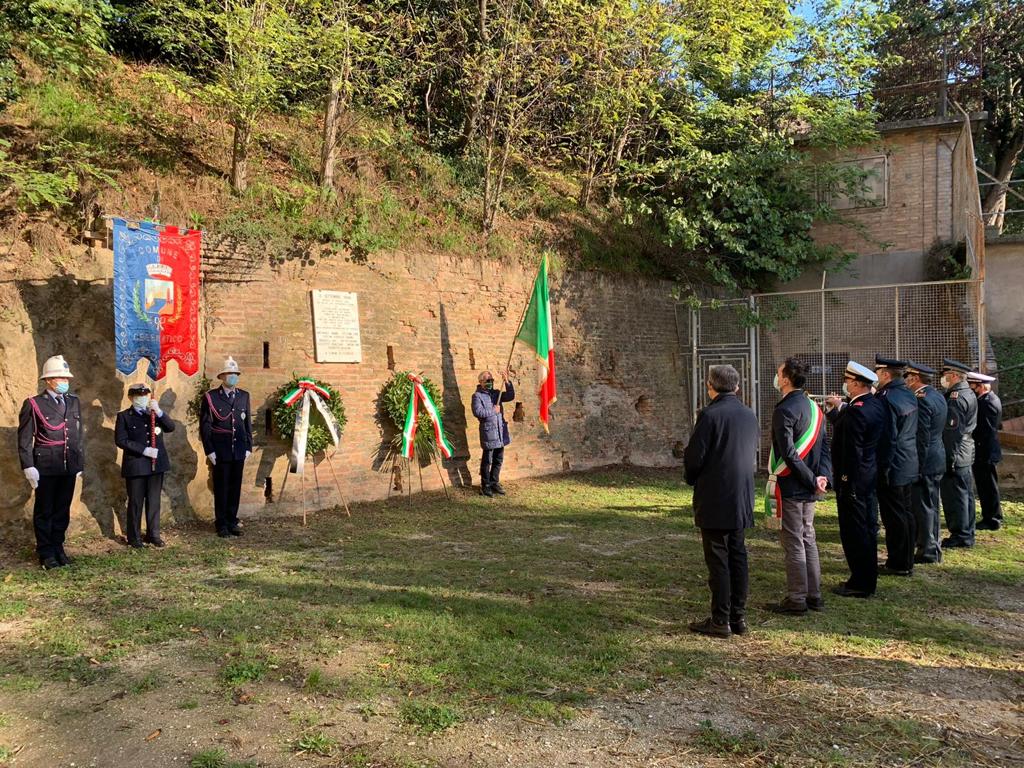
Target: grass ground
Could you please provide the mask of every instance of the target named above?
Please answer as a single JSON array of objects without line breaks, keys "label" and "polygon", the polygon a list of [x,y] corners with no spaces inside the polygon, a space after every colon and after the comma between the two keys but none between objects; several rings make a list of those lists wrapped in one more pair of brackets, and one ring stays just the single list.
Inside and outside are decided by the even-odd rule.
[{"label": "grass ground", "polygon": [[[675,473],[617,470],[513,484],[505,500],[463,494],[358,506],[350,518],[320,512],[306,529],[293,520],[251,522],[244,538],[226,543],[201,530],[173,530],[168,549],[133,552],[92,536],[75,541],[76,566],[47,574],[27,567],[10,570],[0,583],[0,766],[379,766],[882,766],[1002,766],[1024,764],[1023,502],[1008,502],[1009,526],[908,579],[884,579],[873,601],[829,600],[826,613],[776,618],[761,606],[781,596],[784,572],[774,532],[751,531],[751,634],[720,642],[687,633],[686,621],[706,614],[705,572],[686,490]],[[820,506],[818,532],[827,586],[844,577],[833,501]]]}]

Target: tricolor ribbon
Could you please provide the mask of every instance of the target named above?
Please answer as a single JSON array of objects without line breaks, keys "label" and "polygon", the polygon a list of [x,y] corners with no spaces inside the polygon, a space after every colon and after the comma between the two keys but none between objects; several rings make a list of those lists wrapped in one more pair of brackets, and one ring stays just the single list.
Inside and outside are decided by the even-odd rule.
[{"label": "tricolor ribbon", "polygon": [[340,442],[340,429],[325,401],[330,399],[330,394],[312,380],[306,378],[298,380],[297,386],[282,397],[281,402],[288,407],[302,399],[302,406],[296,410],[292,446],[290,454],[291,465],[295,474],[303,474],[307,447],[310,416],[310,403],[314,404],[321,415],[333,443],[336,447]]},{"label": "tricolor ribbon", "polygon": [[431,420],[434,428],[435,439],[437,446],[444,458],[450,458],[453,454],[453,449],[446,437],[440,415],[435,404],[424,386],[421,378],[414,374],[409,374],[408,378],[413,384],[402,435],[402,456],[406,458],[412,458],[414,454],[414,443],[419,413],[419,408],[421,403]]},{"label": "tricolor ribbon", "polygon": [[[792,472],[783,459],[776,457],[773,445],[769,455],[769,477],[765,493],[765,512],[767,517],[774,517],[781,520],[782,516],[782,501],[781,490],[778,485],[778,478],[787,476]],[[799,458],[803,460],[807,457],[823,432],[824,417],[822,411],[812,398],[806,397],[810,410],[808,427],[796,440],[794,447]]]}]

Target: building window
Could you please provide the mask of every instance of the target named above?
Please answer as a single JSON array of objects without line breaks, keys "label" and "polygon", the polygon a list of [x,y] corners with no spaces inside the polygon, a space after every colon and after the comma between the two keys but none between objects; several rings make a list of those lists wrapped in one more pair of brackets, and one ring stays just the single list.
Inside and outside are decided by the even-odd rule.
[{"label": "building window", "polygon": [[881,155],[834,163],[826,179],[819,175],[818,194],[819,202],[829,204],[834,210],[847,210],[883,207],[887,205],[888,174],[887,156]]}]

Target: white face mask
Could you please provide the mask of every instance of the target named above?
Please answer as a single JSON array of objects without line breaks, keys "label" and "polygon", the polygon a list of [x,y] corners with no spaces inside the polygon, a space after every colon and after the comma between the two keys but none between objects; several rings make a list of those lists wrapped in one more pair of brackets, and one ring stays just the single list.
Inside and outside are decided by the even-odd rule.
[{"label": "white face mask", "polygon": [[132,398],[132,402],[135,407],[141,410],[147,409],[150,399],[148,395],[141,395],[139,396],[135,396]]},{"label": "white face mask", "polygon": [[944,375],[940,378],[940,386],[945,389],[950,388],[951,382],[948,376]]},{"label": "white face mask", "polygon": [[844,381],[842,385],[842,391],[845,396],[849,397],[850,393],[847,382]]},{"label": "white face mask", "polygon": [[773,380],[773,388],[778,391],[781,391],[781,387],[779,377],[777,373],[776,373]]}]

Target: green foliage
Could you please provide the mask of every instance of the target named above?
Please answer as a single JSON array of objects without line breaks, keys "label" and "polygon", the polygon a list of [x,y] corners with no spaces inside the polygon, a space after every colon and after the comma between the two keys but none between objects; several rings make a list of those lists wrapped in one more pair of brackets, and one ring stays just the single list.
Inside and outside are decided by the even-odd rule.
[{"label": "green foliage", "polygon": [[228,661],[221,670],[220,677],[228,686],[236,686],[249,682],[255,682],[261,680],[270,669],[269,663],[263,658],[244,655]]},{"label": "green foliage", "polygon": [[700,729],[695,742],[706,751],[725,757],[749,757],[763,752],[764,745],[753,731],[749,731],[739,735],[731,735],[714,726],[710,720],[704,720],[700,725]]},{"label": "green foliage", "polygon": [[[402,436],[409,404],[414,386],[409,379],[410,371],[396,371],[382,387],[378,396],[378,407],[382,417],[382,423],[396,433],[392,438],[391,449],[397,452],[401,449]],[[423,459],[436,457],[438,451],[432,422],[421,408],[414,438],[414,454]],[[443,422],[444,410],[440,392],[435,384],[428,378],[421,375],[423,385],[433,401]]]},{"label": "green foliage", "polygon": [[[285,396],[295,390],[299,385],[299,378],[309,378],[295,375],[293,379],[279,388],[271,397],[271,402],[274,403],[273,418],[275,432],[282,439],[290,443],[294,435],[295,417],[302,404],[302,397],[291,405],[285,405],[282,401]],[[324,451],[333,444],[328,430],[318,409],[311,403],[306,452],[307,457]],[[343,432],[347,419],[340,393],[328,383],[318,379],[313,379],[315,384],[328,393],[329,398],[324,401],[336,422],[339,435]]]},{"label": "green foliage", "polygon": [[310,754],[325,757],[329,757],[335,750],[338,744],[337,740],[332,738],[320,731],[315,731],[304,734],[294,741],[292,746],[294,751],[301,754]]},{"label": "green foliage", "polygon": [[207,392],[219,385],[219,382],[212,380],[201,374],[194,387],[193,394],[187,405],[186,415],[188,424],[198,424],[201,412],[202,402]]},{"label": "green foliage", "polygon": [[253,761],[234,761],[230,759],[227,752],[221,748],[209,748],[193,755],[188,764],[189,768],[257,768],[257,764]]},{"label": "green foliage", "polygon": [[1024,399],[1024,366],[1011,371],[1003,372],[1003,369],[1018,365],[1024,365],[1024,337],[993,337],[991,341],[994,353],[998,366],[998,390],[1000,397],[1004,404],[1003,420],[1024,415],[1024,402],[1014,405],[1005,404]]},{"label": "green foliage", "polygon": [[424,734],[436,733],[447,729],[461,722],[461,717],[457,710],[451,707],[417,699],[408,699],[402,703],[399,713],[402,721]]}]

